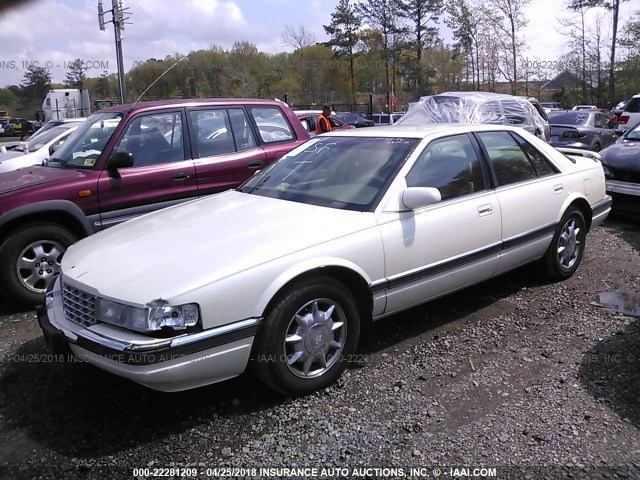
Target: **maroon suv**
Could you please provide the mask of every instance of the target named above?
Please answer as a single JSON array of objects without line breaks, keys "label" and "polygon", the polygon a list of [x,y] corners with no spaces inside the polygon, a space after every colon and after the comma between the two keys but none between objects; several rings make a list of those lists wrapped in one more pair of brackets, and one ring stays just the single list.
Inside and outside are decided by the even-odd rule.
[{"label": "maroon suv", "polygon": [[[43,294],[58,271],[62,255],[70,244],[87,235],[151,211],[236,187],[260,168],[274,161],[308,139],[309,135],[288,106],[278,101],[243,99],[194,99],[187,100],[144,102],[105,109],[91,116],[50,158],[47,165],[27,168],[0,174],[0,289],[5,296],[21,303],[34,304],[41,302]],[[159,226],[158,234],[173,227],[168,224]],[[158,252],[158,262],[172,252]]]}]

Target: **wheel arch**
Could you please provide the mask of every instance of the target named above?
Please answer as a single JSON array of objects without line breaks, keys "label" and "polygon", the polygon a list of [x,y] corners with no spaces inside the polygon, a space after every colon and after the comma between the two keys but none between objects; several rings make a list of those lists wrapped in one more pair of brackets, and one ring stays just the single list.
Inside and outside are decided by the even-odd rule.
[{"label": "wheel arch", "polygon": [[260,301],[258,310],[262,312],[263,317],[267,315],[270,310],[280,299],[286,290],[293,284],[321,276],[331,277],[345,285],[354,297],[360,316],[361,332],[370,328],[373,322],[373,299],[366,274],[355,265],[344,262],[324,262],[320,265],[310,266],[303,268],[298,268],[283,272],[264,293]]},{"label": "wheel arch", "polygon": [[68,229],[79,238],[83,238],[94,233],[94,231],[84,213],[77,205],[72,202],[64,200],[50,200],[52,201],[39,202],[18,207],[0,216],[0,238],[6,238],[9,232],[20,226],[30,223],[43,222],[53,223]]},{"label": "wheel arch", "polygon": [[577,195],[572,197],[568,198],[561,212],[560,217],[558,220],[559,221],[569,208],[573,207],[578,209],[582,214],[584,218],[587,227],[587,231],[590,230],[592,222],[592,210],[590,205],[588,201],[583,197]]}]

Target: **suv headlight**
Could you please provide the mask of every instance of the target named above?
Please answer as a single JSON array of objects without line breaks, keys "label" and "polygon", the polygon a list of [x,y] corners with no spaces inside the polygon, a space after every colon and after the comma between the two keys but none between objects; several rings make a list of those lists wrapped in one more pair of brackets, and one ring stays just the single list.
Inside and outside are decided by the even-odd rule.
[{"label": "suv headlight", "polygon": [[172,306],[162,299],[147,304],[146,308],[133,307],[109,300],[96,298],[96,317],[98,321],[108,323],[132,330],[143,332],[152,332],[168,328],[176,330],[182,330],[196,325],[199,320],[199,310],[198,305],[194,303],[177,306]]}]

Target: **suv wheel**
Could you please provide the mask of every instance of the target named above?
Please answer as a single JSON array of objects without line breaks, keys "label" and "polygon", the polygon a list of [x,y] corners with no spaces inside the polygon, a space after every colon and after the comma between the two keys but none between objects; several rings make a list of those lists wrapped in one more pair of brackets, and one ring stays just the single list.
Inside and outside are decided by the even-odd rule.
[{"label": "suv wheel", "polygon": [[58,225],[49,223],[33,223],[12,232],[0,247],[0,285],[7,297],[21,304],[34,305],[42,303],[44,294],[49,286],[60,271],[60,264],[62,257],[68,246],[75,242],[77,238],[71,231]]}]

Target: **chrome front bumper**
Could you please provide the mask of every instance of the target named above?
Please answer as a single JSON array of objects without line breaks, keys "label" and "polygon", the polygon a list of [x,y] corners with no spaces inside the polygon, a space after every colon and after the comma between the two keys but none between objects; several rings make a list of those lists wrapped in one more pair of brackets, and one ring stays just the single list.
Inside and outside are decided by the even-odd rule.
[{"label": "chrome front bumper", "polygon": [[166,391],[180,391],[222,381],[240,375],[246,369],[256,331],[261,319],[248,319],[204,331],[166,339],[152,338],[105,324],[99,324],[86,327],[67,320],[64,315],[60,282],[58,277],[46,295],[44,307],[37,308],[38,319],[48,345],[59,353],[70,350],[77,356],[105,370],[157,390]]}]

